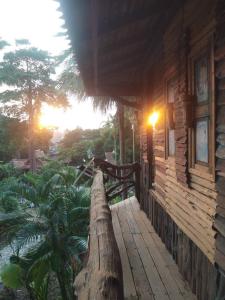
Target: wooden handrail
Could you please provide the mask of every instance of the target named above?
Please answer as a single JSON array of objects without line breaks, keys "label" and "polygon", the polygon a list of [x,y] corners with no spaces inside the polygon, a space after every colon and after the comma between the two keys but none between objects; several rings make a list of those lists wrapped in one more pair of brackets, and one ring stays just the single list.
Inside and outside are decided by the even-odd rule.
[{"label": "wooden handrail", "polygon": [[[136,162],[131,164],[121,165],[114,165],[104,160],[98,158],[94,158],[94,163],[96,167],[100,168],[107,177],[113,179],[115,183],[110,188],[106,193],[108,200],[112,200],[115,196],[120,195],[124,192],[123,191],[127,192],[130,187],[134,186],[135,188],[135,193],[138,200],[140,201],[140,164]],[[133,184],[131,184],[127,185],[127,182],[131,181],[132,179]],[[118,186],[123,186],[122,189],[118,190]],[[115,190],[114,194],[112,192]],[[119,185],[118,183],[119,180]]]},{"label": "wooden handrail", "polygon": [[89,255],[86,267],[77,275],[75,282],[75,291],[79,300],[124,300],[123,291],[123,281],[121,261],[113,229],[111,212],[107,202],[105,189],[103,181],[103,174],[101,170],[96,170],[92,186],[91,193],[90,225],[89,251]]}]

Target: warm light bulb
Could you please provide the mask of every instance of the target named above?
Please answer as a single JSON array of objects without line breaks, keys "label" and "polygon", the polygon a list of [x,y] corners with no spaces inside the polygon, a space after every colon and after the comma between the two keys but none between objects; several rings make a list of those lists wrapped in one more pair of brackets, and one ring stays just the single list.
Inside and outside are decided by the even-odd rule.
[{"label": "warm light bulb", "polygon": [[159,118],[159,113],[158,112],[154,112],[149,116],[148,121],[148,123],[154,128]]}]

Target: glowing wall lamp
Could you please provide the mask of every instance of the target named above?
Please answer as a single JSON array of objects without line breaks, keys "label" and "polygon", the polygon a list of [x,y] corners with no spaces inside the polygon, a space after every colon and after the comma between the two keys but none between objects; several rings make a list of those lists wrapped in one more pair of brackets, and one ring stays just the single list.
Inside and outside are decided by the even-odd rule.
[{"label": "glowing wall lamp", "polygon": [[158,122],[159,116],[159,112],[154,111],[154,112],[151,113],[148,118],[148,124],[152,126],[154,129],[157,122]]}]

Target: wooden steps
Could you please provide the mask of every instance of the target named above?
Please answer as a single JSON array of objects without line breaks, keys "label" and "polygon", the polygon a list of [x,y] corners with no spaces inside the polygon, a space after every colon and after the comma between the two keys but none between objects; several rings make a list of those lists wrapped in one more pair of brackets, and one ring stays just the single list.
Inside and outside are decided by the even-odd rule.
[{"label": "wooden steps", "polygon": [[144,212],[140,210],[139,204],[135,196],[111,206],[112,218],[113,226],[121,258],[123,272],[124,290],[125,299],[168,300],[193,300],[197,298],[192,293],[190,289],[182,278],[174,261],[155,231]]}]

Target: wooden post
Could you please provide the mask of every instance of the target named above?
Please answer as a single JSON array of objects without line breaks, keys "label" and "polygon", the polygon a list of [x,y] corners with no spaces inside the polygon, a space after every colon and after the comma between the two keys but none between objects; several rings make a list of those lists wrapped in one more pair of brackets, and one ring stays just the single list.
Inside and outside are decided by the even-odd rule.
[{"label": "wooden post", "polygon": [[148,128],[147,135],[147,148],[148,154],[147,152],[148,157],[149,173],[149,183],[148,188],[152,189],[153,179],[153,129],[150,125]]},{"label": "wooden post", "polygon": [[105,188],[103,182],[103,172],[97,169],[92,186],[91,197],[90,224],[89,257],[87,265],[78,275],[75,280],[75,290],[78,300],[124,300],[123,291],[123,281],[121,261],[118,248],[114,234],[112,222],[111,212],[106,199]]},{"label": "wooden post", "polygon": [[[120,165],[124,165],[125,163],[125,140],[124,123],[124,107],[123,105],[119,103],[118,106],[118,111],[119,129],[119,139],[120,157]],[[124,190],[122,198],[123,198],[123,200],[127,198],[127,192],[128,191]],[[125,174],[125,171],[121,169],[121,173],[120,175],[122,178]],[[124,185],[124,189],[126,186],[127,185]]]}]

